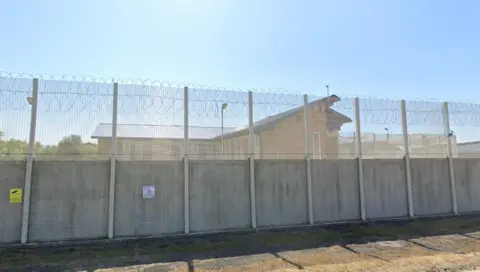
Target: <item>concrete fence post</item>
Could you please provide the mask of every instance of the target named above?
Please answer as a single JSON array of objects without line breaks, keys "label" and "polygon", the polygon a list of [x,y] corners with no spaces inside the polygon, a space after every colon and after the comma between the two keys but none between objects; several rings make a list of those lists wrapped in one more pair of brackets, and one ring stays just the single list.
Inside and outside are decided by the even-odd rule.
[{"label": "concrete fence post", "polygon": [[406,110],[406,104],[405,100],[401,100],[401,106],[402,126],[402,130],[404,146],[404,152],[405,168],[407,188],[407,192],[408,210],[410,217],[414,217],[414,209],[413,202],[412,187],[411,168],[409,152],[409,141],[408,130]]},{"label": "concrete fence post", "polygon": [[38,93],[38,88],[39,82],[37,78],[33,78],[32,95],[31,99],[26,99],[31,106],[31,112],[29,141],[27,159],[25,178],[25,187],[22,216],[21,241],[22,244],[24,244],[28,241],[29,221],[30,204],[31,196],[31,186],[33,165],[34,157],[34,153],[36,126],[37,115]]},{"label": "concrete fence post", "polygon": [[308,106],[308,96],[306,93],[304,96],[304,120],[305,142],[305,152],[306,166],[307,188],[308,207],[309,221],[310,224],[314,224],[313,198],[312,193],[312,175],[311,171],[310,138],[309,121],[308,117],[309,113]]},{"label": "concrete fence post", "polygon": [[364,185],[363,162],[362,154],[361,139],[361,127],[360,110],[359,99],[358,97],[354,99],[355,118],[356,130],[355,135],[356,135],[355,139],[356,143],[356,152],[358,163],[358,169],[359,187],[360,209],[361,219],[366,220],[365,196],[364,189]]},{"label": "concrete fence post", "polygon": [[252,228],[257,228],[256,215],[256,202],[255,197],[256,199],[255,188],[255,156],[254,158],[255,152],[255,147],[253,121],[253,95],[252,91],[249,91],[248,94],[249,119],[249,164],[250,176],[249,174],[250,180],[250,198],[251,218]]},{"label": "concrete fence post", "polygon": [[111,133],[112,135],[111,148],[110,169],[109,192],[109,197],[108,230],[108,238],[111,239],[114,237],[114,227],[115,205],[115,196],[116,178],[116,174],[117,136],[117,120],[118,98],[118,83],[115,82],[113,85],[113,101],[112,124],[112,129]]},{"label": "concrete fence post", "polygon": [[186,85],[184,88],[184,148],[183,146],[184,152],[184,231],[187,235],[190,231],[190,225],[189,192],[189,107],[188,88]]},{"label": "concrete fence post", "polygon": [[444,101],[443,106],[443,116],[445,135],[447,138],[447,149],[450,179],[451,195],[452,205],[452,209],[454,214],[458,214],[458,210],[456,192],[456,183],[454,170],[453,155],[452,144],[451,139],[453,135],[451,131],[450,125],[449,114],[448,103]]}]

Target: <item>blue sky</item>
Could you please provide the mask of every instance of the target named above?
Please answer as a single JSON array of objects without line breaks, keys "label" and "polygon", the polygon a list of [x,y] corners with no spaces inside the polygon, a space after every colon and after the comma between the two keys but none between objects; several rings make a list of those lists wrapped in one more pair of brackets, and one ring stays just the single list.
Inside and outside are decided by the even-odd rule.
[{"label": "blue sky", "polygon": [[79,75],[92,75],[96,77],[143,78],[182,82],[190,82],[235,88],[282,88],[323,95],[325,84],[329,84],[333,93],[346,96],[352,95],[406,98],[434,98],[442,100],[480,100],[480,32],[480,1],[411,0],[327,1],[220,0],[130,1],[123,0],[43,1],[27,0],[23,1],[3,0],[0,5],[0,31],[2,38],[0,45],[0,71]]}]

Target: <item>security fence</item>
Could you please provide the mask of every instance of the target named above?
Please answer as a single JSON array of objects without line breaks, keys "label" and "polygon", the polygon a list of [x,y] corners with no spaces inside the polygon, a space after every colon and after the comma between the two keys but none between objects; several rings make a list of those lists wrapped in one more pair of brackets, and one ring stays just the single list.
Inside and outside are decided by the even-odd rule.
[{"label": "security fence", "polygon": [[127,236],[160,235],[182,232],[204,232],[233,229],[320,223],[338,221],[467,212],[480,210],[475,195],[480,190],[474,181],[480,149],[480,104],[459,102],[411,101],[374,98],[344,97],[338,94],[322,96],[277,90],[238,90],[152,81],[61,77],[38,77],[1,73],[0,78],[0,190],[3,194],[0,198],[0,243],[78,239]]}]

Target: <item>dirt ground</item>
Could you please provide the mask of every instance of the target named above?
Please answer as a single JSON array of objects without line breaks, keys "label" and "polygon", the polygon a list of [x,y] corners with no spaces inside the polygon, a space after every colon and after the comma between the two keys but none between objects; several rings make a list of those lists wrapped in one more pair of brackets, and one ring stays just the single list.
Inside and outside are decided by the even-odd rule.
[{"label": "dirt ground", "polygon": [[0,271],[189,271],[301,271],[466,271],[480,268],[480,216],[463,216],[454,218],[419,220],[404,222],[353,224],[323,227],[316,227],[285,231],[262,231],[254,233],[151,239],[136,241],[97,242],[86,245],[60,245],[31,248],[7,247],[0,250]]}]

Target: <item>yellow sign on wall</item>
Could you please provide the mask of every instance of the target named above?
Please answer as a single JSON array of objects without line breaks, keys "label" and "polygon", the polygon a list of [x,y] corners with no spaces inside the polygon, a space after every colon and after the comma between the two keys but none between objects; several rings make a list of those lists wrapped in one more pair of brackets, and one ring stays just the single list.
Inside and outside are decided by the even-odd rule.
[{"label": "yellow sign on wall", "polygon": [[9,196],[10,203],[21,203],[22,201],[22,189],[18,188],[16,189],[10,189],[10,198]]}]

